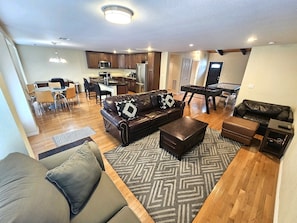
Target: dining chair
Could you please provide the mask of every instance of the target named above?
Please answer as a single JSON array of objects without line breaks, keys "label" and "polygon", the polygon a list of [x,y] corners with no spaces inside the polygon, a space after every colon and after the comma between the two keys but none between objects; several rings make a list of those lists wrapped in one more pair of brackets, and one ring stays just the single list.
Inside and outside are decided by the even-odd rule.
[{"label": "dining chair", "polygon": [[35,85],[33,84],[27,84],[26,87],[27,92],[29,95],[30,96],[34,96],[35,92]]},{"label": "dining chair", "polygon": [[49,81],[52,82],[59,82],[60,84],[60,88],[65,88],[65,82],[63,78],[53,78]]},{"label": "dining chair", "polygon": [[101,90],[100,86],[99,84],[95,84],[96,98],[96,103],[98,103],[98,97],[100,100],[100,104],[102,103],[102,99],[101,97],[103,96],[108,97],[106,96],[110,96],[113,94],[109,91],[105,90]]},{"label": "dining chair", "polygon": [[49,90],[45,90],[47,91],[35,91],[36,102],[38,102],[39,106],[40,107],[42,112],[45,112],[44,105],[45,104],[50,104],[53,106],[51,107],[50,108],[54,107],[54,111],[56,111],[55,100],[53,96],[51,91]]},{"label": "dining chair", "polygon": [[74,99],[76,98],[77,103],[80,104],[80,103],[77,93],[76,95],[76,91],[75,87],[71,87],[69,86],[66,90],[66,99],[68,104],[69,110],[71,110],[70,105],[70,103],[71,101],[73,106],[74,104]]},{"label": "dining chair", "polygon": [[[83,78],[84,82],[85,93],[87,98],[90,99],[92,97],[97,97],[97,95],[95,89],[96,84],[90,84],[86,78]],[[93,95],[92,93],[93,91]]]},{"label": "dining chair", "polygon": [[27,84],[26,87],[26,91],[28,95],[30,98],[31,103],[33,103],[35,99],[35,85],[33,84]]},{"label": "dining chair", "polygon": [[48,86],[51,88],[61,88],[61,86],[60,82],[48,82]]}]

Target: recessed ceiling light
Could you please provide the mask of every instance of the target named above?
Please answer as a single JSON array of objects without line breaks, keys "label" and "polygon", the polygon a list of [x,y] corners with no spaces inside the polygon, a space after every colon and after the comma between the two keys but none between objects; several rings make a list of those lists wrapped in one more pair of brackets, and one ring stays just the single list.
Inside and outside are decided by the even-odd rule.
[{"label": "recessed ceiling light", "polygon": [[147,51],[152,51],[152,49],[153,48],[149,47],[148,46]]},{"label": "recessed ceiling light", "polygon": [[193,47],[195,45],[191,43],[190,45],[189,43],[189,47]]},{"label": "recessed ceiling light", "polygon": [[115,54],[118,52],[115,50],[112,52]]},{"label": "recessed ceiling light", "polygon": [[273,41],[268,42],[269,45],[274,45],[276,43]]}]

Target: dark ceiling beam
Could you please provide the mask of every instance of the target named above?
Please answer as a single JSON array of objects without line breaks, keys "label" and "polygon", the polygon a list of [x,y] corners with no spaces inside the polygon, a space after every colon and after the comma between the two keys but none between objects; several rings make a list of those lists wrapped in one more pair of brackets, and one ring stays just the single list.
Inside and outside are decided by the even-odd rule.
[{"label": "dark ceiling beam", "polygon": [[[222,50],[224,54],[232,52],[241,52],[242,53],[242,51],[240,50],[244,49],[246,52],[245,53],[247,53],[251,51],[251,48],[241,48],[241,49],[226,49]],[[218,53],[217,50],[209,50],[206,52],[211,53]],[[243,56],[244,55],[246,54],[243,54]]]}]

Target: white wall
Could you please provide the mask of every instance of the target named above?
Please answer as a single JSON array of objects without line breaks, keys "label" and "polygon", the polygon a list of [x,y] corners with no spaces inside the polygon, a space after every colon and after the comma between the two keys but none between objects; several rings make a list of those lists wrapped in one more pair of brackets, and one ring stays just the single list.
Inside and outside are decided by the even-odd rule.
[{"label": "white wall", "polygon": [[[251,52],[237,100],[237,104],[241,102],[244,99],[249,99],[287,105],[291,106],[294,110],[294,119],[297,120],[297,114],[296,110],[297,106],[296,90],[297,78],[297,44],[292,44],[290,45],[279,45],[272,46],[254,47]],[[296,212],[297,206],[297,198],[296,194],[297,182],[297,178],[296,174],[297,164],[296,160],[297,154],[297,138],[296,134],[281,161],[281,167],[279,177],[277,200],[275,212],[276,216],[276,222],[283,223],[283,222],[290,223],[296,222],[297,216]]]},{"label": "white wall", "polygon": [[17,71],[22,70],[17,67],[20,64],[14,64],[18,58],[17,53],[11,40],[0,27],[0,99],[0,159],[4,158],[7,155],[12,152],[20,152],[35,157],[27,137],[31,133],[37,131],[38,133],[38,128],[32,115],[23,90],[20,84]]},{"label": "white wall", "polygon": [[[279,176],[280,185],[279,192],[278,202],[276,206],[278,210],[277,215],[277,219],[275,223],[280,223],[284,222],[289,223],[295,223],[297,218],[297,211],[296,213],[297,205],[297,198],[296,193],[297,183],[296,170],[297,166],[296,162],[297,152],[297,136],[295,136],[292,141],[284,156],[281,164],[281,168]],[[297,111],[294,114],[294,120],[297,120]],[[295,133],[296,135],[296,130]]]},{"label": "white wall", "polygon": [[[250,53],[248,51],[245,56],[240,52],[227,52],[222,56],[217,53],[210,53],[209,56],[209,62],[218,62],[223,62],[223,66],[222,68],[219,82],[222,83],[229,83],[240,84],[243,78]],[[207,72],[209,68],[209,63],[208,62]],[[205,81],[206,83],[206,78]]]},{"label": "white wall", "polygon": [[238,96],[237,102],[239,102],[246,98],[254,100],[264,101],[274,103],[288,105],[292,106],[296,108],[297,101],[295,96],[296,92],[297,77],[296,73],[297,67],[297,44],[293,45],[279,45],[272,46],[254,47],[251,52],[250,57]]}]

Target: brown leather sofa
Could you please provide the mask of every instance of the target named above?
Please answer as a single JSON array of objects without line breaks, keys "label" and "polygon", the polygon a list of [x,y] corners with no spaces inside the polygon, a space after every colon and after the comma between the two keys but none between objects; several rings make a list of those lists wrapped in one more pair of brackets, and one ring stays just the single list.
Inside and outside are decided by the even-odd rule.
[{"label": "brown leather sofa", "polygon": [[233,116],[241,117],[242,118],[253,121],[258,122],[260,125],[257,131],[258,134],[264,135],[265,134],[270,118],[275,119],[292,123],[293,121],[293,114],[292,109],[288,106],[281,105],[251,100],[244,99],[242,103],[241,103],[235,107]]},{"label": "brown leather sofa", "polygon": [[[157,130],[158,130],[158,127],[177,119],[183,116],[183,112],[185,104],[183,101],[175,100],[174,104],[171,108],[161,109],[158,99],[158,95],[166,93],[168,92],[165,90],[156,90],[154,91],[134,94],[132,95],[127,94],[109,97],[106,98],[103,103],[103,107],[101,111],[103,118],[106,131],[116,138],[125,146],[136,140],[148,135]],[[136,117],[132,120],[128,120],[120,116],[116,106],[116,102],[130,100],[135,99],[135,105],[137,108],[137,113]]]}]

